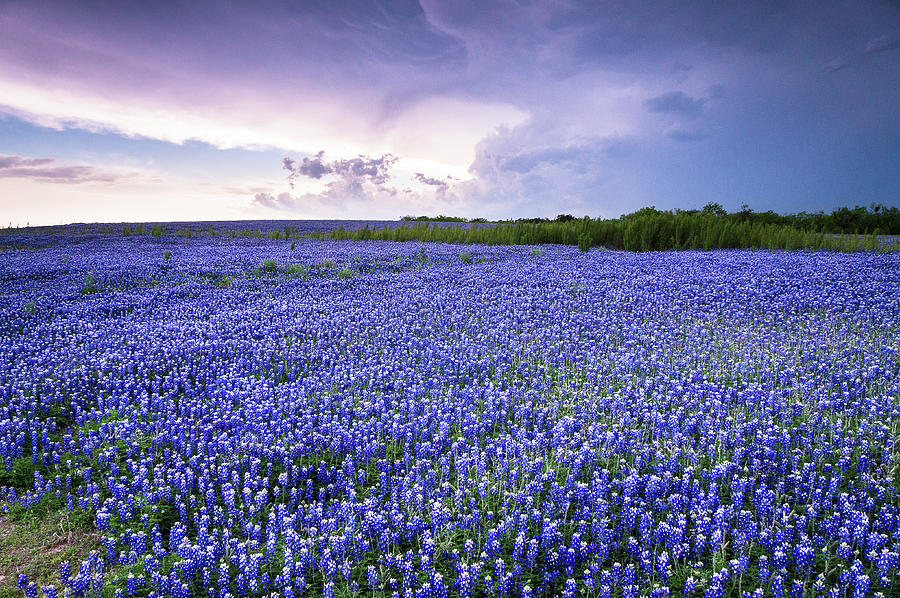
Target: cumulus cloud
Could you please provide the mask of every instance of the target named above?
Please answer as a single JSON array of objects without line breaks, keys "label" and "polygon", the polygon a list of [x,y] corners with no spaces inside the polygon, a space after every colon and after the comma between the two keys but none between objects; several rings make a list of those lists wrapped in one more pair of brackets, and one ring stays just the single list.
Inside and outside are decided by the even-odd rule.
[{"label": "cumulus cloud", "polygon": [[58,160],[51,158],[29,158],[12,155],[0,155],[0,178],[25,178],[45,182],[65,184],[75,184],[91,182],[115,182],[125,177],[125,175],[99,169],[93,166],[79,165],[56,165]]},{"label": "cumulus cloud", "polygon": [[415,175],[415,179],[421,183],[426,185],[437,186],[442,186],[446,187],[448,183],[446,180],[439,179],[434,177],[427,176],[420,172],[416,172]]},{"label": "cumulus cloud", "polygon": [[[449,176],[445,179],[428,176],[421,172],[416,172],[414,176],[416,181],[417,181],[423,185],[434,188],[436,195],[439,199],[444,199],[454,180],[454,177]],[[411,188],[404,191],[407,192],[412,192]]]},{"label": "cumulus cloud", "polygon": [[398,214],[408,213],[412,210],[423,213],[439,211],[455,206],[456,196],[439,187],[427,186],[416,190],[406,187],[367,185],[361,188],[352,188],[346,180],[338,179],[328,184],[324,190],[316,192],[312,191],[298,194],[288,193],[261,192],[254,195],[251,206],[302,217],[332,218],[343,219],[364,213],[367,218],[397,219]]},{"label": "cumulus cloud", "polygon": [[255,190],[251,205],[257,207],[304,216],[314,215],[318,216],[339,217],[362,212],[394,218],[400,213],[408,213],[412,208],[418,211],[451,207],[459,200],[452,187],[460,180],[450,175],[443,177],[432,176],[423,171],[408,171],[394,172],[393,167],[400,160],[388,153],[377,157],[362,155],[351,158],[326,159],[324,150],[298,161],[289,157],[282,158],[282,168],[288,172],[288,181],[292,189],[300,187],[300,193],[278,193],[271,191]]},{"label": "cumulus cloud", "polygon": [[276,197],[274,194],[266,192],[260,192],[255,194],[253,201],[254,204],[262,207],[278,209],[281,206],[292,201],[292,196],[288,193],[281,193]]},{"label": "cumulus cloud", "polygon": [[604,190],[616,171],[616,166],[622,157],[629,155],[633,142],[628,138],[615,135],[582,137],[558,133],[552,143],[548,143],[547,122],[534,121],[514,128],[500,128],[476,146],[476,156],[469,170],[472,179],[455,184],[453,190],[463,196],[477,211],[478,215],[494,217],[510,211],[520,216],[545,216],[550,213],[589,211],[596,214],[598,210],[610,214],[616,209],[604,201]]},{"label": "cumulus cloud", "polygon": [[324,160],[324,149],[315,154],[314,158],[304,157],[299,164],[293,159],[286,157],[282,160],[283,169],[289,171],[288,180],[293,189],[296,179],[302,176],[317,180],[329,175],[333,175],[347,184],[350,188],[360,190],[366,182],[376,185],[382,185],[390,179],[390,168],[397,162],[397,158],[391,154],[384,154],[377,158],[362,155],[349,159]]}]

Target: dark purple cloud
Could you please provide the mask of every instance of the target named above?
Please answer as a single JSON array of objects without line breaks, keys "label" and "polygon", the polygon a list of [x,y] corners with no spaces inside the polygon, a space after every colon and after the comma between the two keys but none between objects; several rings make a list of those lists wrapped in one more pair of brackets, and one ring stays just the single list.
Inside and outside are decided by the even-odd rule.
[{"label": "dark purple cloud", "polygon": [[123,178],[123,175],[113,173],[90,166],[78,165],[67,165],[53,166],[58,160],[51,158],[27,158],[19,156],[0,155],[0,178],[25,178],[45,182],[69,184],[74,184],[90,182],[114,182]]},{"label": "dark purple cloud", "polygon": [[415,180],[422,184],[434,189],[438,199],[442,200],[446,198],[448,192],[453,181],[452,177],[444,179],[428,176],[421,172],[417,172],[414,176]]},{"label": "dark purple cloud", "polygon": [[314,179],[319,179],[328,174],[334,171],[330,165],[323,162],[324,151],[319,151],[313,159],[306,157],[304,157],[298,169],[299,173]]},{"label": "dark purple cloud", "polygon": [[41,166],[49,164],[55,161],[53,158],[26,158],[19,156],[0,156],[0,169],[4,169]]},{"label": "dark purple cloud", "polygon": [[669,113],[689,117],[695,117],[700,115],[706,102],[706,98],[694,98],[681,91],[671,91],[645,100],[644,104],[651,112]]},{"label": "dark purple cloud", "polygon": [[419,182],[423,184],[431,186],[444,187],[448,186],[448,181],[442,179],[426,176],[424,173],[418,172],[415,175],[415,179]]}]

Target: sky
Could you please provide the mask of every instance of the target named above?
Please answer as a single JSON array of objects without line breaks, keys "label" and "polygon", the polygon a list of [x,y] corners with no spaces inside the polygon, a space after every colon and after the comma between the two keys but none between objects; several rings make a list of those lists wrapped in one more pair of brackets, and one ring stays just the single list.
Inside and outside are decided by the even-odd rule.
[{"label": "sky", "polygon": [[900,2],[772,2],[763,1],[533,2],[398,1],[378,2],[124,2],[3,0],[0,4],[0,224],[313,218],[390,219],[419,214],[496,218],[577,215],[612,217],[646,207],[691,209],[716,201],[733,212],[745,204],[758,211],[828,211],[841,205],[900,205]]}]

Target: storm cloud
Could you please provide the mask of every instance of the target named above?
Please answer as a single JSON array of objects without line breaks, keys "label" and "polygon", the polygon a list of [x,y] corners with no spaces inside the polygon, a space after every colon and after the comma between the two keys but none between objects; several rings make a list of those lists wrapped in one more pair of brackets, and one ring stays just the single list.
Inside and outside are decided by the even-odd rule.
[{"label": "storm cloud", "polygon": [[[171,168],[199,188],[211,180],[250,190],[241,200],[261,215],[280,206],[318,206],[331,215],[337,205],[354,206],[355,215],[422,213],[440,196],[470,216],[545,216],[563,212],[614,215],[648,205],[688,208],[715,201],[732,210],[747,202],[755,209],[787,211],[827,209],[848,202],[897,204],[900,123],[899,6],[881,1],[794,3],[746,0],[724,3],[687,3],[659,0],[640,3],[399,1],[386,4],[342,0],[324,5],[266,0],[238,6],[207,1],[146,3],[115,11],[97,0],[78,2],[9,0],[0,11],[0,113],[26,124],[13,135],[0,135],[4,155],[55,155],[67,162],[6,166],[6,180],[43,167],[46,180],[86,180],[103,174],[89,170],[55,170],[82,160],[78,146],[62,144],[68,154],[57,153],[50,130],[64,140],[71,131],[92,132],[95,141],[129,140],[108,153],[144,164],[162,160],[173,151],[146,141],[204,147]],[[208,150],[234,152],[216,165]],[[259,166],[258,153],[267,151],[268,166]],[[400,195],[421,207],[397,204]]]}]

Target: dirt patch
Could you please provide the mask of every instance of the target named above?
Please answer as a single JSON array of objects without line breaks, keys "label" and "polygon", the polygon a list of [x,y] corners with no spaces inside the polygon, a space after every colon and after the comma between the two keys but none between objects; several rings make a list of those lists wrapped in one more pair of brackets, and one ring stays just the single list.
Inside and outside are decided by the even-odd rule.
[{"label": "dirt patch", "polygon": [[0,516],[0,598],[7,596],[19,596],[23,594],[16,586],[18,576],[23,573],[39,587],[48,585],[59,586],[60,565],[65,561],[69,561],[74,572],[92,550],[97,550],[100,545],[100,538],[92,527],[74,519],[69,511],[62,509],[39,515],[31,514],[14,517],[6,515]]}]

